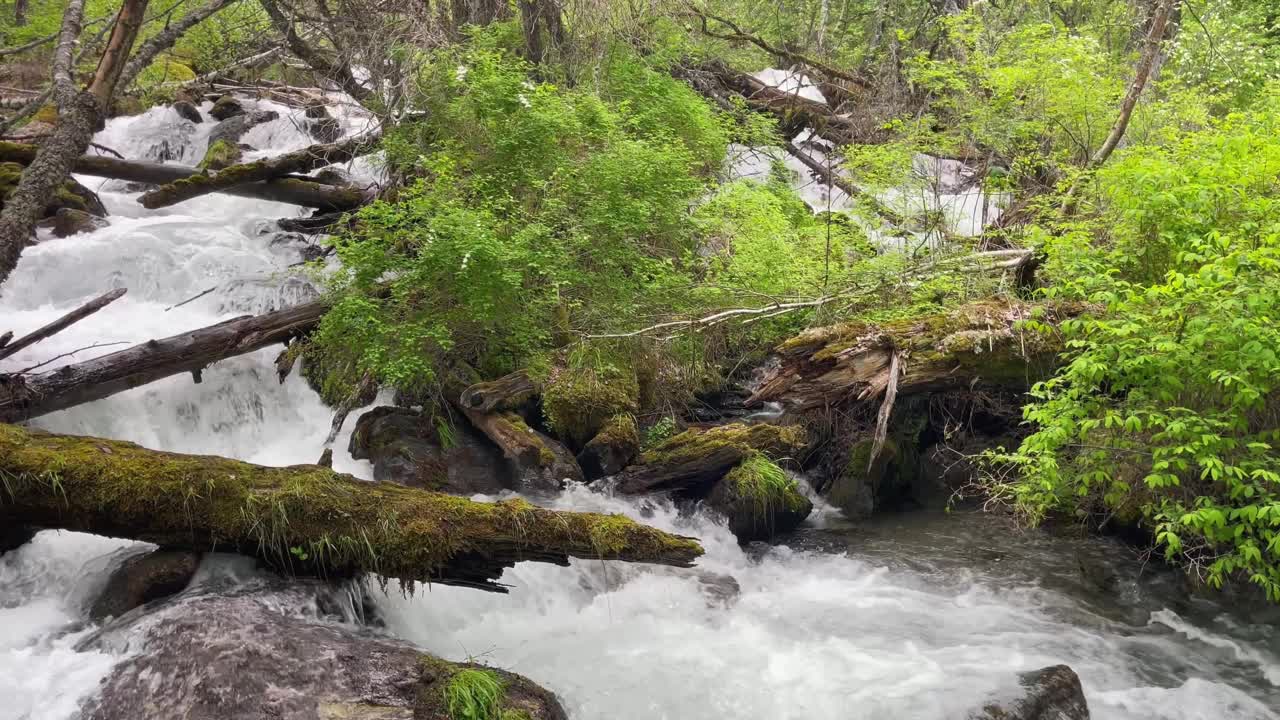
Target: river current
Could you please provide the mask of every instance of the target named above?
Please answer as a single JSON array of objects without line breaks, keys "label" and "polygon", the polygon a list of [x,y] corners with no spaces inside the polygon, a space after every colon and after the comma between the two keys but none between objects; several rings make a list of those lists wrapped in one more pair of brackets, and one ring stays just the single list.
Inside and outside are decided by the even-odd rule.
[{"label": "river current", "polygon": [[[451,659],[472,659],[522,673],[556,692],[574,720],[960,718],[990,697],[1010,692],[1017,672],[1065,662],[1079,672],[1095,719],[1280,719],[1280,630],[1210,600],[1188,599],[1168,582],[1123,582],[1118,590],[1100,593],[1083,581],[1074,558],[1081,554],[1135,568],[1119,544],[1012,529],[1000,518],[968,513],[902,515],[854,525],[825,507],[780,546],[740,548],[723,525],[649,501],[618,499],[576,487],[552,502],[557,508],[621,512],[703,540],[707,552],[696,573],[613,563],[576,561],[568,567],[522,564],[503,575],[511,594],[497,595],[450,587],[421,587],[412,596],[372,591],[386,631]],[[26,333],[111,288],[128,287],[127,296],[70,329],[5,361],[1,369],[14,371],[97,343],[133,343],[295,303],[314,292],[296,267],[306,242],[279,236],[271,221],[299,214],[290,206],[214,194],[157,212],[144,211],[121,182],[80,178],[99,193],[113,215],[106,229],[31,246],[0,292],[0,328]],[[199,384],[184,375],[38,419],[34,424],[51,430],[127,439],[156,449],[226,455],[264,464],[314,463],[321,452],[332,414],[296,374],[280,384],[272,364],[275,348],[211,366]],[[85,599],[105,580],[104,557],[130,543],[67,532],[42,532],[31,544],[0,558],[0,720],[70,720],[120,658],[109,653],[76,651],[76,642],[94,629],[84,612]],[[195,126],[165,107],[111,121],[95,140],[130,157],[196,164],[213,120]],[[299,111],[262,102],[282,117],[252,130],[242,141],[272,154],[309,145]],[[334,446],[335,468],[368,478],[372,471],[345,451],[355,412]],[[84,349],[59,362],[80,361],[124,346]],[[339,112],[349,132],[361,129],[359,115]]]}]

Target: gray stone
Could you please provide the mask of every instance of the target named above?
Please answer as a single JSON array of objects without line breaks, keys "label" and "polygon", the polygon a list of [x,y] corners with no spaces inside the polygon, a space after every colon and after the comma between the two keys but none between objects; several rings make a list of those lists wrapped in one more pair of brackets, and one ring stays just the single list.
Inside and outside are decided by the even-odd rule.
[{"label": "gray stone", "polygon": [[198,553],[182,551],[155,551],[129,557],[113,572],[89,610],[90,618],[100,621],[108,617],[118,617],[141,605],[179,593],[187,586],[199,567],[200,557]]},{"label": "gray stone", "polygon": [[510,466],[498,448],[464,422],[453,423],[444,438],[432,417],[407,408],[382,406],[363,414],[357,421],[348,448],[355,459],[369,459],[374,464],[374,479],[456,494],[491,494],[515,487],[515,479]]},{"label": "gray stone", "polygon": [[171,107],[180,117],[193,123],[199,124],[203,122],[203,118],[199,111],[194,104],[188,101],[180,100],[173,103]]},{"label": "gray stone", "polygon": [[1010,700],[986,705],[981,711],[970,714],[971,720],[1087,720],[1091,717],[1079,678],[1071,668],[1065,665],[1057,665],[1019,674],[1019,693]]}]

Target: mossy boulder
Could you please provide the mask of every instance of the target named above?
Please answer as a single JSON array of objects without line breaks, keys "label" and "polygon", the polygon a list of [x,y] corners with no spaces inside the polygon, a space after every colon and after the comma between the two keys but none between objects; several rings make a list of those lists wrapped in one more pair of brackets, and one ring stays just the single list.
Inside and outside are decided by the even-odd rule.
[{"label": "mossy boulder", "polygon": [[246,110],[238,99],[231,95],[223,95],[216,100],[209,114],[216,119],[220,121],[224,121],[236,116],[245,114]]},{"label": "mossy boulder", "polygon": [[812,510],[812,503],[801,491],[796,480],[775,463],[759,452],[746,458],[717,482],[706,500],[706,504],[726,517],[731,531],[742,542],[771,539],[774,535],[792,530],[801,524]]},{"label": "mossy boulder", "polygon": [[634,416],[628,413],[622,413],[611,418],[587,444],[577,456],[577,461],[588,481],[616,474],[625,468],[639,453],[640,445],[640,437]]},{"label": "mossy boulder", "polygon": [[581,448],[601,431],[605,424],[618,415],[637,412],[639,389],[634,371],[620,369],[601,371],[587,367],[561,369],[548,381],[543,393],[543,411],[552,430],[573,447]]},{"label": "mossy boulder", "polygon": [[878,507],[877,498],[885,496],[890,488],[897,484],[901,474],[899,446],[893,439],[887,439],[873,462],[870,455],[873,442],[871,438],[855,440],[848,453],[848,460],[832,480],[826,491],[826,499],[837,507],[850,519],[862,519],[871,516]]},{"label": "mossy boulder", "polygon": [[375,479],[460,495],[491,494],[516,487],[513,472],[499,450],[465,423],[454,423],[406,408],[382,406],[360,416],[351,437],[349,450],[354,458],[371,460]]},{"label": "mossy boulder", "polygon": [[795,457],[808,442],[803,427],[792,425],[752,424],[734,423],[710,428],[693,428],[663,441],[641,453],[635,465],[628,468],[619,476],[618,491],[629,494],[670,491],[686,497],[703,497],[732,468],[757,452],[773,460]]},{"label": "mossy boulder", "polygon": [[242,162],[243,150],[235,143],[224,139],[220,139],[210,143],[201,162],[197,166],[206,170],[220,170]]},{"label": "mossy boulder", "polygon": [[274,111],[256,111],[230,117],[220,122],[211,130],[208,140],[210,146],[220,141],[225,141],[237,146],[240,140],[249,130],[258,125],[278,119],[280,115]]},{"label": "mossy boulder", "polygon": [[171,108],[182,118],[192,123],[199,124],[203,123],[203,118],[195,104],[188,100],[179,99],[172,103]]},{"label": "mossy boulder", "polygon": [[[289,585],[272,580],[230,592],[203,586],[110,624],[86,642],[87,649],[117,652],[126,647],[135,650],[113,668],[85,709],[85,716],[101,720],[246,720],[266,717],[341,720],[460,720],[466,717],[502,719],[566,720],[565,712],[553,694],[521,676],[500,669],[447,661],[424,653],[412,645],[335,621],[347,619],[334,613],[342,606],[335,590],[313,583]],[[470,690],[484,690],[483,715],[465,715],[460,695]],[[320,620],[303,619],[294,608],[317,608],[324,614]]]}]

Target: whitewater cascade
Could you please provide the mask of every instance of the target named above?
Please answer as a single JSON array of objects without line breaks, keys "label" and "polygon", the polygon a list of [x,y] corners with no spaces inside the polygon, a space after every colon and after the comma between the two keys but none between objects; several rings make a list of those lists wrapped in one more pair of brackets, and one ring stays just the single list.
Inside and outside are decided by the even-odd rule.
[{"label": "whitewater cascade", "polygon": [[[412,597],[374,592],[388,631],[449,659],[475,659],[523,674],[558,693],[574,720],[618,719],[951,718],[1011,689],[1016,672],[1066,662],[1080,674],[1095,719],[1277,719],[1280,705],[1280,630],[1251,624],[1206,603],[1175,611],[1146,594],[1096,599],[1073,584],[1072,544],[1035,533],[1020,534],[978,516],[892,520],[855,528],[828,508],[814,515],[789,546],[741,548],[724,527],[701,515],[687,516],[654,501],[617,499],[575,487],[555,501],[556,508],[622,512],[662,528],[701,537],[708,553],[696,572],[577,560],[569,567],[523,564],[503,576],[513,592],[498,596],[450,587],[421,588]],[[88,345],[148,340],[305,300],[315,291],[295,267],[304,241],[279,234],[271,221],[299,213],[295,207],[220,195],[207,196],[157,212],[144,211],[122,183],[80,178],[100,193],[112,215],[108,228],[32,246],[0,292],[0,329],[28,332],[110,288],[127,287],[128,295],[82,323],[3,362],[12,371]],[[225,455],[265,464],[312,463],[319,457],[332,414],[296,374],[278,384],[269,349],[211,366],[199,385],[185,375],[41,418],[34,424],[52,430],[127,439],[158,449]],[[105,579],[104,558],[130,542],[47,531],[0,563],[0,720],[68,720],[121,658],[106,651],[77,652],[76,643],[95,628],[85,617],[84,602]],[[192,166],[203,152],[211,122],[195,125],[165,107],[111,121],[95,140],[133,159],[171,158]],[[298,111],[260,101],[281,118],[254,128],[245,138],[257,157],[310,145]],[[345,452],[357,410],[334,446],[335,468],[367,478],[372,470]],[[362,128],[360,115],[333,108],[350,133]],[[76,362],[116,348],[99,346],[65,359]],[[214,291],[188,304],[176,305],[214,286]],[[1097,541],[1071,541],[1099,553]]]}]

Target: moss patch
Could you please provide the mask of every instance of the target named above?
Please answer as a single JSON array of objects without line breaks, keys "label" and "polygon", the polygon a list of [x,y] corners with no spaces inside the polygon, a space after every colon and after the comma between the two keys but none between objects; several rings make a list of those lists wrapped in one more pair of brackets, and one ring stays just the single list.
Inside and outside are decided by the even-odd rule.
[{"label": "moss patch", "polygon": [[200,168],[210,170],[221,170],[241,162],[243,153],[237,144],[221,138],[209,145],[203,158],[199,165]]},{"label": "moss patch", "polygon": [[55,105],[50,104],[43,106],[32,115],[29,122],[38,122],[53,125],[57,123],[58,119],[58,111]]},{"label": "moss patch", "polygon": [[619,415],[633,413],[637,411],[639,389],[635,374],[627,370],[598,371],[590,368],[569,368],[556,375],[544,391],[543,407],[548,423],[558,436],[577,447],[581,447],[595,436],[613,418]]},{"label": "moss patch", "polygon": [[754,453],[727,474],[723,482],[729,483],[737,496],[748,503],[757,519],[763,521],[769,518],[779,509],[799,511],[808,507],[810,503],[800,490],[795,480],[788,476],[783,469],[760,453]]},{"label": "moss patch", "polygon": [[765,424],[746,425],[737,423],[706,429],[690,429],[661,442],[641,454],[639,462],[643,464],[661,465],[692,462],[714,455],[720,450],[726,448],[736,451],[740,459],[757,452],[772,458],[787,457],[799,452],[807,442],[804,428],[795,425],[785,426]]}]

